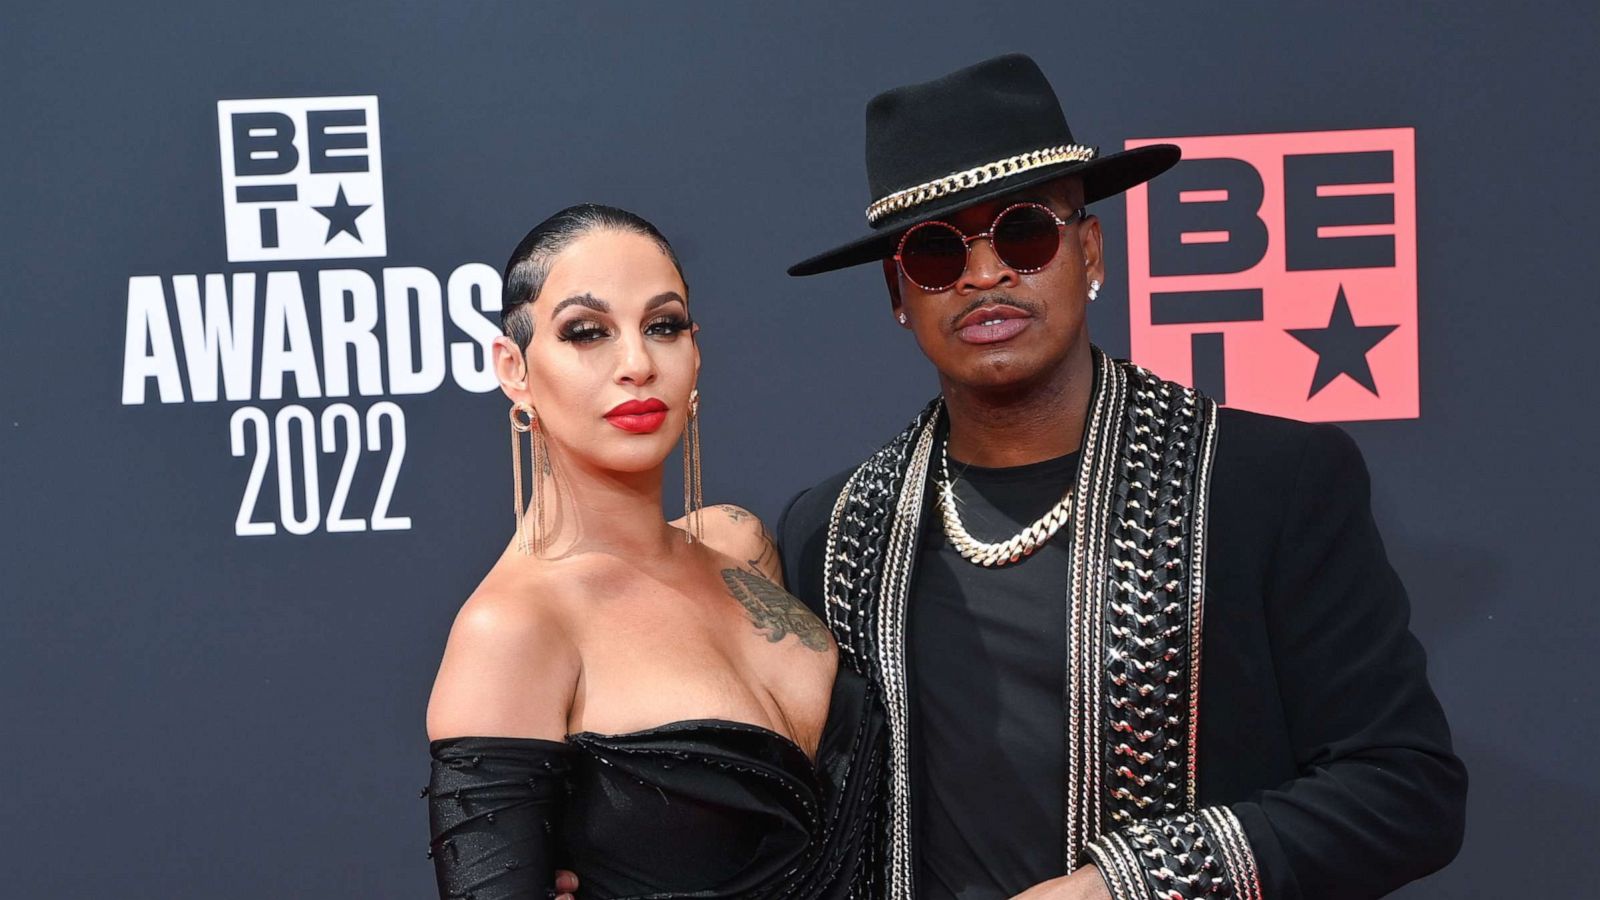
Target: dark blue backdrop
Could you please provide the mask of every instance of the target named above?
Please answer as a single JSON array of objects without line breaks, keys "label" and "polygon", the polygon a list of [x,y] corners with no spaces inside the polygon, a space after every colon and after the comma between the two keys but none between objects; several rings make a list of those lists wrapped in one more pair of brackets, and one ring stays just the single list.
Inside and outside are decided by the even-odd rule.
[{"label": "dark blue backdrop", "polygon": [[[706,494],[774,517],[791,492],[860,459],[935,390],[927,365],[890,318],[875,267],[792,281],[782,268],[861,229],[863,103],[874,92],[1013,49],[1033,54],[1058,88],[1079,138],[1108,148],[1145,136],[1415,127],[1417,140],[1422,417],[1351,425],[1374,471],[1377,510],[1472,781],[1467,843],[1452,866],[1402,897],[1582,896],[1600,800],[1592,652],[1600,633],[1591,567],[1593,403],[1597,257],[1593,245],[1597,8],[1593,3],[1324,5],[905,4],[53,3],[12,10],[0,41],[5,118],[0,410],[0,716],[5,896],[155,898],[432,897],[425,845],[423,706],[451,617],[508,538],[505,401],[456,385],[410,395],[310,397],[291,378],[282,399],[199,401],[160,403],[151,379],[144,404],[122,403],[131,277],[158,276],[177,332],[174,275],[290,271],[302,274],[313,335],[319,335],[317,272],[358,268],[381,286],[384,267],[424,267],[443,284],[464,263],[499,265],[522,232],[553,209],[584,199],[618,203],[656,220],[680,249],[703,326]],[[216,105],[219,100],[375,95],[380,109],[387,253],[383,258],[230,264],[224,238]],[[318,424],[341,401],[361,417],[383,400],[402,408],[408,442],[389,504],[410,529],[239,537],[234,528],[260,447],[248,426],[234,456],[229,421],[247,406],[275,424],[295,404]],[[1096,341],[1119,356],[1128,351],[1124,206],[1102,203],[1113,274],[1091,316]],[[393,441],[376,450],[369,434],[348,490],[350,515],[372,517]],[[278,522],[278,457],[304,439],[293,436],[266,467],[253,518]],[[344,462],[342,429],[317,462],[324,508]]]}]

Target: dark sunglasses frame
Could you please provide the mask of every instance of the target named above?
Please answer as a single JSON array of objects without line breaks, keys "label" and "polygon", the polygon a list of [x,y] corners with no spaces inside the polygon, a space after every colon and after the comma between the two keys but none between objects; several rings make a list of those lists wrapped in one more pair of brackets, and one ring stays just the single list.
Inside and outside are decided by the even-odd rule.
[{"label": "dark sunglasses frame", "polygon": [[[988,239],[1001,262],[1021,274],[1030,274],[1041,271],[1049,265],[1059,253],[1062,231],[1067,225],[1085,220],[1088,215],[1086,207],[1079,207],[1070,213],[1068,219],[1063,219],[1045,204],[1034,202],[1019,202],[999,211],[986,232],[968,236],[957,227],[941,220],[931,220],[914,226],[903,234],[897,246],[894,258],[901,274],[925,292],[936,293],[947,290],[960,280],[970,259],[972,243],[980,239]],[[1057,245],[1053,253],[1042,265],[1035,267],[1018,267],[1011,264],[994,241],[994,234],[1001,220],[1008,214],[1023,208],[1036,208],[1045,212],[1057,224]],[[939,286],[924,285],[908,272],[902,257],[908,240],[917,232],[928,227],[942,227],[956,234],[963,242],[966,254],[962,269],[949,283]]]}]

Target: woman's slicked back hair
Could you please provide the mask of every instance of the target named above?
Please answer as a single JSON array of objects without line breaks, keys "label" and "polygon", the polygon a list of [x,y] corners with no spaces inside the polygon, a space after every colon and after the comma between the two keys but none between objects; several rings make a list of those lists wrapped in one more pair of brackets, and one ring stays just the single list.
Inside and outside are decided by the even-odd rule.
[{"label": "woman's slicked back hair", "polygon": [[576,239],[592,231],[602,229],[630,232],[647,237],[656,242],[682,276],[682,268],[669,242],[653,224],[634,213],[612,206],[588,203],[562,209],[535,226],[520,242],[511,255],[504,272],[501,315],[502,330],[525,351],[533,337],[534,323],[530,308],[546,281],[554,258]]}]

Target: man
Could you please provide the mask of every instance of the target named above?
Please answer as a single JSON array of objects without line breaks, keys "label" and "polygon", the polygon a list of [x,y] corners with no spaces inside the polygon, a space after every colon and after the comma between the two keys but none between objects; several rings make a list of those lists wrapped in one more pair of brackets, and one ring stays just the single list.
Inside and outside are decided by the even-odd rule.
[{"label": "man", "polygon": [[943,393],[868,461],[795,497],[777,525],[788,585],[833,628],[844,661],[883,685],[893,762],[885,867],[892,898],[1355,898],[1380,896],[1449,862],[1461,842],[1466,779],[1409,624],[1405,591],[1388,563],[1369,508],[1367,472],[1357,447],[1341,430],[1220,408],[1196,392],[1104,355],[1089,342],[1084,311],[1106,279],[1100,222],[1083,207],[1155,176],[1179,160],[1170,144],[1102,156],[1074,140],[1052,89],[1032,60],[1014,54],[876,96],[866,110],[870,235],[791,267],[797,276],[882,260],[892,312],[937,370]]}]

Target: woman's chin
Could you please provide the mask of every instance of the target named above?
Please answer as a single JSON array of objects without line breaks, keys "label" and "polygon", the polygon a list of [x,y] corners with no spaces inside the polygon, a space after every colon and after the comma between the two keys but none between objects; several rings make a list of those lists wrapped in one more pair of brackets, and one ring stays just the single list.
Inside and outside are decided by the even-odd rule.
[{"label": "woman's chin", "polygon": [[592,459],[593,464],[603,469],[621,473],[636,474],[660,468],[673,450],[675,443],[662,439],[651,440],[635,437],[619,447],[614,439]]}]

